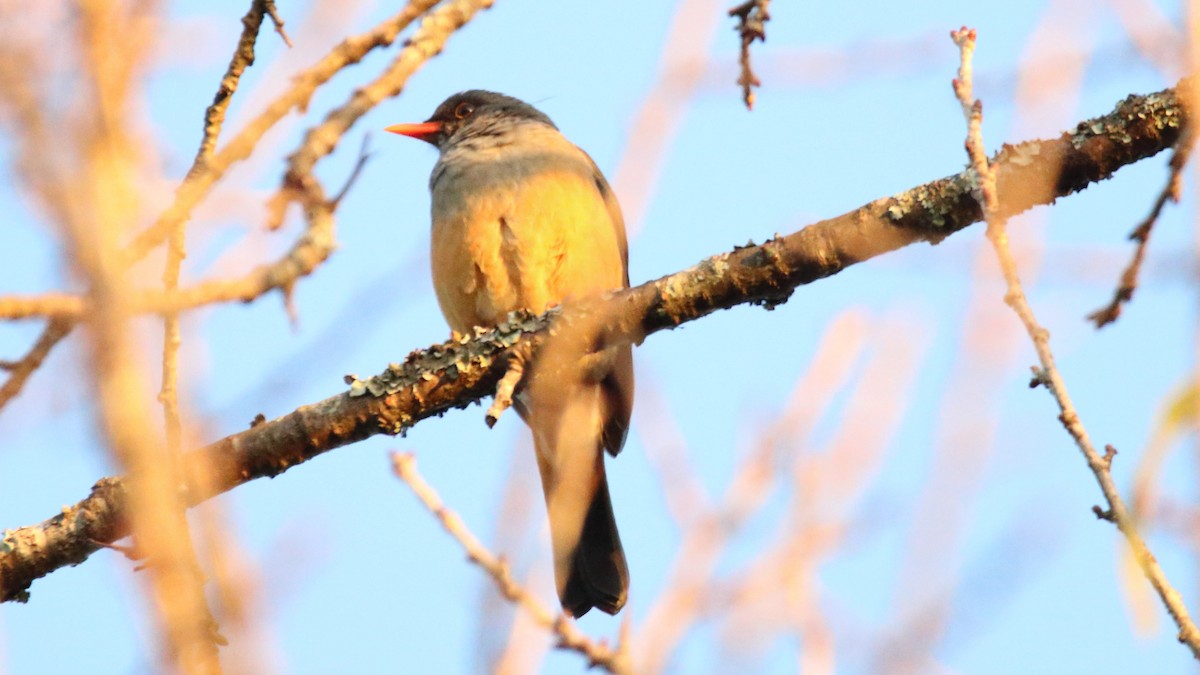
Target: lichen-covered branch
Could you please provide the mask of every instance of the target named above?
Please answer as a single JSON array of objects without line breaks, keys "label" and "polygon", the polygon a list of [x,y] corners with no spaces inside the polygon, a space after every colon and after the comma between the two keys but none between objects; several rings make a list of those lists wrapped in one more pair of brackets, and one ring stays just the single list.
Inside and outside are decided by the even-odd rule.
[{"label": "lichen-covered branch", "polygon": [[[466,406],[491,394],[507,369],[509,351],[520,342],[535,353],[550,323],[605,313],[611,340],[641,341],[645,336],[738,304],[780,305],[796,287],[837,273],[847,267],[913,243],[938,241],[982,219],[981,207],[972,194],[977,182],[972,172],[962,172],[868,204],[853,211],[759,245],[748,245],[710,258],[689,269],[619,292],[607,301],[584,302],[537,317],[518,315],[495,328],[413,353],[379,375],[352,383],[349,391],[296,410],[186,455],[188,467],[210,467],[209,481],[191,480],[186,501],[194,504],[256,478],[275,475],[334,448],[381,433],[396,434],[425,418]],[[1149,95],[1128,97],[1108,115],[1083,122],[1060,137],[1007,146],[991,160],[1000,194],[999,213],[1011,215],[1080,190],[1094,182],[1110,178],[1117,169],[1174,146],[1186,114],[1173,89]],[[116,478],[106,480],[87,498],[42,524],[9,531],[0,543],[0,601],[24,598],[31,581],[65,564],[77,563],[98,547],[92,540],[110,541],[126,534],[124,492]],[[181,299],[159,293],[141,297],[141,311],[158,311]],[[1029,184],[1050,185],[1050,190],[1029,190]],[[0,315],[13,308],[0,299]]]}]

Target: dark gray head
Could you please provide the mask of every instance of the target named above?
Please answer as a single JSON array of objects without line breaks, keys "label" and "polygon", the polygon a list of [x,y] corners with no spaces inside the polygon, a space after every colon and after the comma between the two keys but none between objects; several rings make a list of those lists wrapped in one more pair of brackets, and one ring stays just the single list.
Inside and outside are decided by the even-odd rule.
[{"label": "dark gray head", "polygon": [[481,90],[470,90],[453,95],[441,103],[426,122],[418,124],[402,124],[386,127],[387,131],[420,139],[442,148],[447,144],[467,138],[497,133],[504,126],[516,121],[526,121],[544,124],[557,129],[549,117],[529,104],[516,98],[493,92]]}]

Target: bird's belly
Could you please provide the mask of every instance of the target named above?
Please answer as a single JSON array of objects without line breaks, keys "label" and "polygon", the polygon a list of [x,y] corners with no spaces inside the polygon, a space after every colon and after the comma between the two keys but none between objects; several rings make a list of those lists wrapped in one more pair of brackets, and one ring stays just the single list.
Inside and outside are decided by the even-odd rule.
[{"label": "bird's belly", "polygon": [[492,326],[502,321],[509,312],[520,309],[538,312],[566,299],[623,286],[623,262],[612,223],[599,192],[592,183],[575,172],[546,170],[513,176],[513,172],[473,172],[469,175],[445,175],[434,189],[431,267],[439,304],[452,330],[466,332],[475,326]]}]

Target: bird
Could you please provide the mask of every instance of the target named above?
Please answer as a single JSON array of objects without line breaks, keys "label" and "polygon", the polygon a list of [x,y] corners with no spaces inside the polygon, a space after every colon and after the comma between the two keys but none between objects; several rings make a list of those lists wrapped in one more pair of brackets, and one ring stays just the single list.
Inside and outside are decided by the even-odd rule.
[{"label": "bird", "polygon": [[[519,99],[491,91],[469,90],[448,97],[425,122],[391,125],[384,130],[425,141],[440,151],[428,183],[431,194],[431,270],[438,304],[452,331],[460,334],[500,324],[515,309],[538,313],[564,302],[629,287],[627,240],[620,206],[612,189],[590,155],[569,141],[545,113]],[[564,611],[577,619],[594,607],[612,616],[623,607],[628,597],[629,571],[614,515],[605,469],[604,451],[616,458],[624,445],[630,423],[634,383],[631,345],[607,347],[586,340],[572,354],[596,350],[609,356],[590,369],[573,360],[566,368],[545,366],[546,356],[537,356],[513,405],[532,433],[550,526],[557,593]]]}]

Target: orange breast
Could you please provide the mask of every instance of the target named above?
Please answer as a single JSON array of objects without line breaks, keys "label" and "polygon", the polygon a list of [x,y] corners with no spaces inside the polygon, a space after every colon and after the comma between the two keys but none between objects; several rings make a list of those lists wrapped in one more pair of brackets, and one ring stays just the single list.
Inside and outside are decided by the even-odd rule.
[{"label": "orange breast", "polygon": [[481,157],[447,158],[448,164],[433,190],[433,219],[431,265],[435,289],[443,313],[453,330],[465,332],[474,326],[496,325],[511,311],[524,308],[537,313],[564,300],[623,286],[624,262],[612,217],[594,179],[592,165],[581,151],[563,140],[567,148],[531,147],[527,152],[508,146],[495,153],[478,153]]}]

